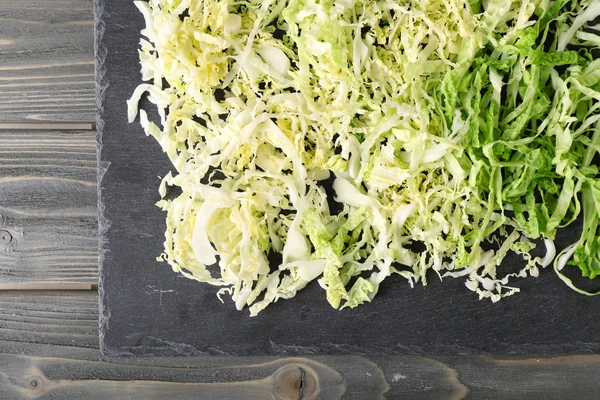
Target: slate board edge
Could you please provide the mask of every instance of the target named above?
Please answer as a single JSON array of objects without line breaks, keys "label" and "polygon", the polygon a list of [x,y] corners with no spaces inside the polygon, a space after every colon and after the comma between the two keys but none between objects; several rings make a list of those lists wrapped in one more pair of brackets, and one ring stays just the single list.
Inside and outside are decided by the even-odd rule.
[{"label": "slate board edge", "polygon": [[105,355],[116,355],[119,353],[110,349],[106,349],[104,345],[104,333],[108,326],[108,319],[110,315],[110,311],[104,304],[103,299],[105,295],[103,284],[103,275],[105,271],[103,267],[104,255],[108,250],[106,238],[106,232],[110,226],[110,222],[104,217],[104,205],[102,199],[102,181],[108,166],[102,159],[102,135],[104,127],[104,94],[109,84],[106,74],[105,61],[107,49],[103,42],[105,28],[105,24],[103,20],[104,12],[104,0],[94,0],[93,4],[94,20],[94,44],[95,66],[96,113],[97,147],[97,202],[98,224],[98,267],[99,271],[98,290],[99,316],[99,345],[101,352]]}]

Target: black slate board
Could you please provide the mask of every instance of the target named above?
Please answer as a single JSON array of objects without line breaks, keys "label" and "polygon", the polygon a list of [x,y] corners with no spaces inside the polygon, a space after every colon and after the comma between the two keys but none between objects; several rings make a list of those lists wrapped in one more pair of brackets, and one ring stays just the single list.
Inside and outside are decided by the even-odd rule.
[{"label": "black slate board", "polygon": [[[497,304],[480,300],[465,288],[462,280],[447,280],[442,284],[432,277],[429,286],[411,289],[402,278],[393,278],[383,284],[381,292],[371,304],[351,310],[336,311],[330,308],[321,289],[314,283],[292,300],[281,301],[251,319],[246,312],[236,312],[231,302],[219,303],[213,288],[184,278],[172,272],[168,265],[155,260],[162,250],[165,215],[153,204],[159,200],[157,176],[164,176],[172,167],[153,139],[145,137],[139,124],[127,124],[126,102],[140,80],[137,47],[143,20],[131,0],[98,0],[96,4],[97,30],[97,80],[99,103],[100,174],[99,201],[101,227],[100,288],[100,345],[105,355],[175,355],[224,354],[245,355],[278,354],[386,354],[409,353],[449,354],[464,353],[545,354],[600,352],[600,298],[589,298],[572,292],[549,270],[543,271],[538,279],[523,280],[518,284],[524,291]],[[562,234],[558,241],[559,246],[574,241],[578,233],[575,228]]]}]

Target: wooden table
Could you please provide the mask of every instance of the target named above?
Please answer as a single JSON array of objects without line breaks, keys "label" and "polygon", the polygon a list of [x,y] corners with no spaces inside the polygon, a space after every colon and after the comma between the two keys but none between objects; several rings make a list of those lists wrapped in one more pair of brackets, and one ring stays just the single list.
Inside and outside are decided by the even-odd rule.
[{"label": "wooden table", "polygon": [[123,358],[107,360],[98,351],[96,177],[95,106],[93,52],[93,17],[91,0],[0,0],[0,399],[41,398],[64,399],[163,399],[297,399],[460,398],[598,398],[599,392],[600,355],[581,355],[542,359],[538,358],[462,356],[440,357],[395,356],[385,357],[333,356],[290,358],[225,358],[203,357],[179,358]]}]

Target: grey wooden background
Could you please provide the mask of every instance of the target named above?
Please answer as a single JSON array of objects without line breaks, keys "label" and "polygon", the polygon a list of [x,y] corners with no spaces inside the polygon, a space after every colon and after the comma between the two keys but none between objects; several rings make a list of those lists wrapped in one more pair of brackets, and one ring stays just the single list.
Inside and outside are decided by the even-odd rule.
[{"label": "grey wooden background", "polygon": [[[516,356],[480,357],[474,356],[433,358],[410,356],[376,357],[338,356],[283,358],[127,358],[106,360],[98,351],[97,322],[97,258],[95,113],[93,51],[93,21],[91,0],[0,0],[0,399],[224,399],[432,399],[599,398],[600,355],[588,355],[523,359]],[[6,290],[31,286],[49,289],[65,283],[88,284],[92,291]]]}]

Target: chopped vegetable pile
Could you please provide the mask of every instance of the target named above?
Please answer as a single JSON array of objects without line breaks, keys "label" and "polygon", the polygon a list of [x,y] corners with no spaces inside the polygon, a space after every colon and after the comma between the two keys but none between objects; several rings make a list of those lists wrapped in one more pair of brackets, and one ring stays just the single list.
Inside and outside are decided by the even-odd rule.
[{"label": "chopped vegetable pile", "polygon": [[[569,286],[581,292],[563,272],[577,266],[583,276],[593,278],[600,274],[600,178],[596,154],[600,149],[600,60],[596,60],[600,37],[594,21],[600,14],[600,0],[246,0],[152,0],[135,3],[146,19],[139,55],[143,81],[128,103],[130,122],[136,118],[143,94],[158,107],[160,126],[150,121],[144,109],[139,111],[141,125],[162,147],[176,169],[162,180],[160,207],[168,213],[164,253],[159,257],[188,278],[220,286],[219,297],[230,294],[238,310],[248,306],[252,316],[279,299],[288,299],[316,279],[334,308],[354,307],[373,299],[383,281],[397,273],[411,284],[425,284],[433,276],[463,278],[468,289],[495,302],[520,290],[512,282],[550,265]],[[584,215],[582,235],[558,255],[553,241],[558,231]],[[503,261],[510,252],[523,256],[522,269],[509,273]],[[174,199],[166,194],[173,186],[181,191]]]}]

